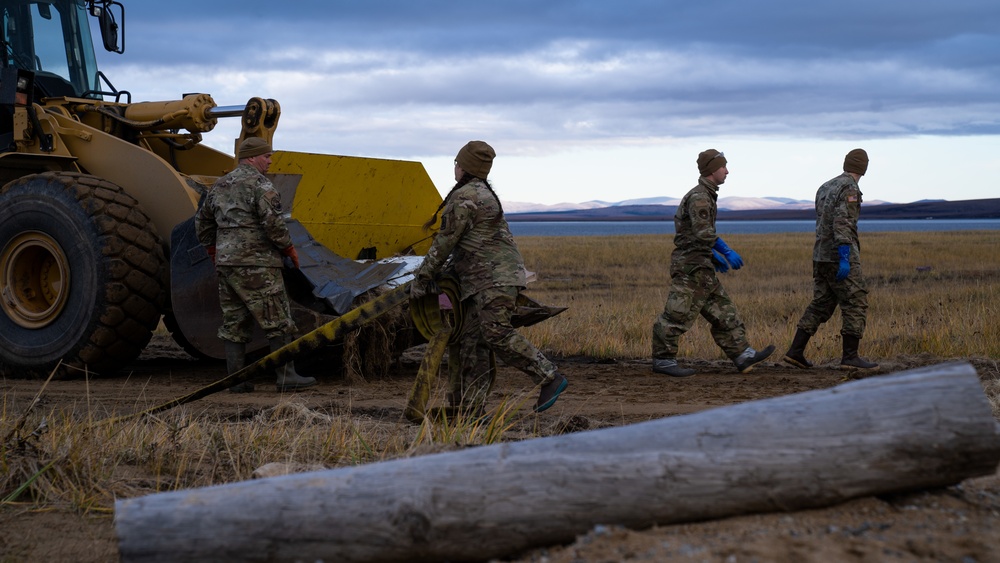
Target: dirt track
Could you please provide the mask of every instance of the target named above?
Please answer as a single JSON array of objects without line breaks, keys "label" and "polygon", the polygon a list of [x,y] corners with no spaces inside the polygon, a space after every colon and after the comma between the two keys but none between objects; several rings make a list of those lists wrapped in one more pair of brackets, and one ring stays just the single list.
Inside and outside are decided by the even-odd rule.
[{"label": "dirt track", "polygon": [[[936,560],[977,562],[1000,561],[1000,475],[969,480],[955,487],[877,498],[863,498],[826,509],[740,517],[637,531],[600,526],[579,537],[573,545],[549,547],[520,555],[518,561],[586,562],[595,561],[832,561]],[[648,362],[598,362],[564,358],[558,363],[572,383],[555,407],[537,418],[544,434],[621,425],[749,401],[834,386],[858,376],[828,366],[806,372],[768,361],[749,375],[740,375],[726,362],[693,362],[700,374],[682,380],[653,375]],[[132,412],[191,392],[220,377],[225,368],[218,362],[196,362],[159,336],[126,376],[107,380],[50,382],[41,408],[69,407],[99,409],[102,414]],[[0,551],[15,561],[117,561],[117,552],[111,516],[85,518],[62,512],[35,512],[10,507],[0,510]],[[295,395],[295,400],[312,409],[356,413],[395,422],[400,421],[417,366],[407,361],[386,380],[349,384],[341,378],[321,377],[319,386]],[[221,392],[183,407],[192,412],[234,417],[273,406],[282,398],[263,382],[255,393],[246,396]],[[4,380],[2,384],[8,409],[21,410],[38,391],[40,381]],[[529,385],[526,376],[502,367],[495,394],[515,394]],[[882,361],[882,374],[941,361],[927,357]],[[994,362],[976,362],[981,377],[999,377]]]}]

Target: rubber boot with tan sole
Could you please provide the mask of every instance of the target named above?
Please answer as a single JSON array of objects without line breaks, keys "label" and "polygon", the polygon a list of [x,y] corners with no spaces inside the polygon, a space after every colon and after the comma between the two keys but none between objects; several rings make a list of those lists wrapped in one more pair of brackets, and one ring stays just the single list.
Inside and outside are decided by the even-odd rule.
[{"label": "rubber boot with tan sole", "polygon": [[840,364],[841,368],[850,368],[870,370],[876,369],[880,366],[876,363],[870,362],[858,355],[858,351],[860,340],[858,337],[844,334],[843,336],[843,355]]},{"label": "rubber boot with tan sole", "polygon": [[801,329],[797,329],[790,347],[783,357],[783,361],[796,367],[804,369],[812,368],[813,364],[806,359],[804,354],[805,348],[811,338],[810,334]]},{"label": "rubber boot with tan sole", "polygon": [[[289,361],[275,370],[276,374],[276,388],[278,392],[296,391],[311,387],[317,384],[316,378],[301,376],[296,372],[293,361]],[[278,337],[269,339],[270,349],[272,353],[292,342],[292,336],[287,336]]]}]

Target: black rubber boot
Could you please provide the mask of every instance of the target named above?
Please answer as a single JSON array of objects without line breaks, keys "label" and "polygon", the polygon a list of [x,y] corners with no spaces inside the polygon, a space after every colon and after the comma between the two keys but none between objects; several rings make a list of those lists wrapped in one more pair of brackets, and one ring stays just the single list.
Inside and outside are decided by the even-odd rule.
[{"label": "black rubber boot", "polygon": [[[295,371],[294,362],[290,361],[276,369],[276,388],[278,392],[291,391],[295,391],[314,386],[318,383],[315,378],[301,376]],[[291,343],[293,339],[289,334],[285,336],[273,338],[269,339],[270,349],[272,353]]]},{"label": "black rubber boot", "polygon": [[813,367],[813,364],[806,359],[804,355],[805,348],[811,338],[810,334],[801,329],[797,329],[792,342],[791,346],[782,359],[787,363],[799,368],[806,369]]},{"label": "black rubber boot", "polygon": [[748,347],[746,351],[734,360],[734,364],[740,373],[748,373],[752,371],[753,367],[766,359],[772,354],[775,349],[774,345],[768,345],[765,349],[758,351]]},{"label": "black rubber boot", "polygon": [[858,351],[860,340],[857,336],[843,334],[843,354],[840,367],[859,369],[877,369],[880,365],[868,361],[858,355]]},{"label": "black rubber boot", "polygon": [[652,369],[654,373],[664,374],[673,377],[688,377],[695,374],[697,370],[680,367],[675,359],[661,359],[654,358],[653,360]]},{"label": "black rubber boot", "polygon": [[[245,367],[245,353],[246,345],[243,343],[224,341],[224,347],[226,356],[227,372],[230,375],[237,372]],[[248,381],[237,384],[229,388],[229,391],[235,393],[248,393],[254,391],[254,384]]]},{"label": "black rubber boot", "polygon": [[557,372],[551,382],[541,385],[541,390],[534,409],[535,412],[541,412],[549,408],[554,405],[559,395],[568,387],[568,382],[566,378]]}]

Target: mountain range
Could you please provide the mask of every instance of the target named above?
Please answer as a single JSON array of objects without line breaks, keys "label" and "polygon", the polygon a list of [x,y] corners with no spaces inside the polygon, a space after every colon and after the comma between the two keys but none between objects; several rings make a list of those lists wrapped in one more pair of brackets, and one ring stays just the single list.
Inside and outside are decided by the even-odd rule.
[{"label": "mountain range", "polygon": [[[672,220],[680,198],[656,197],[620,201],[616,202],[594,201],[548,205],[517,202],[503,202],[505,213],[509,221],[633,221]],[[862,218],[873,219],[963,219],[1000,218],[1000,198],[960,201],[928,200],[899,204],[876,200],[863,202]],[[718,218],[728,220],[786,220],[813,219],[815,215],[813,201],[769,197],[759,198],[737,197],[723,197],[718,200]]]},{"label": "mountain range", "polygon": [[[682,198],[664,197],[655,197],[632,199],[615,202],[594,200],[578,203],[559,203],[550,205],[524,202],[503,202],[504,211],[509,214],[575,211],[608,208],[656,205],[677,207]],[[773,197],[742,197],[731,196],[719,198],[717,203],[719,211],[740,211],[770,209],[811,209],[815,206],[813,200],[797,200],[789,198]],[[874,205],[888,203],[883,201],[866,201],[864,205]]]}]

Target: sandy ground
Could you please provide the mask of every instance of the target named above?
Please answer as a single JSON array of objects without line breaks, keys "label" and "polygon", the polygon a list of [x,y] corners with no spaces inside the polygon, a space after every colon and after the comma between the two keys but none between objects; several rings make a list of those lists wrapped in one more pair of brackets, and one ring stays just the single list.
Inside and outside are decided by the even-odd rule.
[{"label": "sandy ground", "polygon": [[[857,499],[824,509],[741,516],[712,521],[630,530],[609,525],[592,528],[568,545],[554,545],[511,556],[514,562],[694,561],[953,561],[966,563],[1000,561],[1000,474],[970,479],[947,488]],[[740,375],[726,362],[694,361],[698,376],[677,380],[652,374],[649,362],[597,362],[563,357],[558,363],[572,384],[554,408],[538,416],[537,425],[562,432],[617,426],[759,399],[836,386],[859,375],[825,366],[807,372],[768,361],[750,374]],[[41,409],[99,404],[102,409],[130,412],[139,404],[152,405],[187,394],[217,379],[224,369],[219,362],[193,361],[164,338],[157,338],[126,376],[89,382],[67,381],[49,383]],[[118,553],[111,514],[81,515],[57,509],[38,510],[21,504],[0,507],[0,561],[117,561]],[[324,377],[318,386],[295,395],[307,407],[323,410],[339,409],[399,422],[413,380],[416,365],[405,362],[386,380],[349,384],[342,378]],[[273,406],[281,398],[271,386],[261,385],[253,395],[215,394],[185,407],[192,411],[232,416]],[[17,412],[31,401],[40,386],[40,381],[1,380],[5,407]],[[942,359],[924,357],[883,360],[880,375],[936,363]],[[515,392],[529,383],[525,375],[502,367],[495,394]],[[982,378],[999,378],[995,361],[974,362]]]}]

